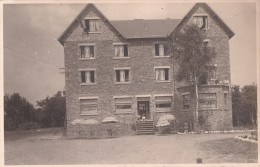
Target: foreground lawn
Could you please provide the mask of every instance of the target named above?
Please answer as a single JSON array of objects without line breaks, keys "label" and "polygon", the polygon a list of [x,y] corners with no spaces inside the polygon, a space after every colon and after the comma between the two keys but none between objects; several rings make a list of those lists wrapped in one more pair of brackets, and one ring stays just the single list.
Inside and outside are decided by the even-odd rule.
[{"label": "foreground lawn", "polygon": [[202,158],[203,163],[257,163],[257,144],[234,140],[234,136],[239,134],[200,134],[159,136],[155,135],[133,136],[127,136],[116,138],[90,140],[78,139],[67,139],[62,137],[62,133],[47,133],[46,131],[43,133],[30,133],[18,139],[18,136],[13,133],[5,133],[5,165],[44,165],[89,164],[167,164],[186,163],[195,164],[197,158]]}]

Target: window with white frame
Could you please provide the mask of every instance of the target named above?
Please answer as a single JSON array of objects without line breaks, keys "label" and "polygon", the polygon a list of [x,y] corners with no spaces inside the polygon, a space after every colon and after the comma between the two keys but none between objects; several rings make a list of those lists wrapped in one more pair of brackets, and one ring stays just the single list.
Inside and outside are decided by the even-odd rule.
[{"label": "window with white frame", "polygon": [[199,28],[201,29],[208,28],[208,16],[193,16],[193,20],[195,25]]},{"label": "window with white frame", "polygon": [[127,97],[123,98],[115,98],[115,107],[116,113],[123,113],[132,112],[132,98],[130,97]]},{"label": "window with white frame", "polygon": [[83,45],[81,46],[80,47],[80,54],[82,59],[87,58],[85,59],[90,59],[95,57],[94,54],[94,45],[85,45],[87,46]]},{"label": "window with white frame", "polygon": [[162,44],[155,44],[155,56],[162,57],[167,56],[167,53],[168,49],[166,45]]},{"label": "window with white frame", "polygon": [[202,109],[208,109],[217,108],[217,97],[216,93],[199,93],[199,108]]},{"label": "window with white frame", "polygon": [[95,83],[95,70],[81,70],[80,73],[81,79],[81,83],[84,84],[91,84]]},{"label": "window with white frame", "polygon": [[156,111],[161,112],[159,111],[164,112],[170,112],[171,110],[172,100],[172,96],[157,96],[156,98],[155,96],[156,106]]},{"label": "window with white frame", "polygon": [[128,52],[128,45],[124,44],[119,44],[121,45],[114,45],[115,57],[116,58],[122,58],[129,57]]},{"label": "window with white frame", "polygon": [[183,109],[184,110],[189,110],[190,108],[190,94],[188,93],[184,94],[182,94]]},{"label": "window with white frame", "polygon": [[80,99],[80,114],[85,115],[97,114],[97,109],[98,99],[96,98],[92,98],[94,99]]},{"label": "window with white frame", "polygon": [[99,26],[99,19],[96,19],[92,18],[94,19],[88,18],[90,19],[85,19],[85,25],[86,31],[91,32],[98,32],[100,27]]},{"label": "window with white frame", "polygon": [[161,67],[163,68],[157,67],[155,69],[155,77],[156,81],[169,81],[169,67],[165,68]]},{"label": "window with white frame", "polygon": [[130,82],[130,69],[116,69],[115,72],[116,76],[115,80],[117,84],[118,83]]}]

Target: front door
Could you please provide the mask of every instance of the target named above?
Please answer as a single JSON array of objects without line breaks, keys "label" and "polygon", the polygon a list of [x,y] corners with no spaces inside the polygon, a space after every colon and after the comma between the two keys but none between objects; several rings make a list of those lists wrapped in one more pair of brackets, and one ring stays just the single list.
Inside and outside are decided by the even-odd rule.
[{"label": "front door", "polygon": [[138,114],[143,117],[143,116],[147,119],[151,119],[150,111],[149,106],[149,101],[138,101]]}]

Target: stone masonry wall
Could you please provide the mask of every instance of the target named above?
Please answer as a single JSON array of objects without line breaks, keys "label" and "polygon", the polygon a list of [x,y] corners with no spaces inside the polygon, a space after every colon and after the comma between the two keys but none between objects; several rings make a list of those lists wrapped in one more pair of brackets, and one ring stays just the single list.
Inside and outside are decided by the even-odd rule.
[{"label": "stone masonry wall", "polygon": [[[75,127],[70,123],[75,119],[95,119],[99,121],[107,117],[112,116],[116,117],[120,122],[121,129],[119,133],[122,133],[126,131],[131,131],[132,124],[134,124],[137,114],[137,108],[136,95],[148,95],[151,97],[150,106],[151,113],[153,113],[155,107],[154,100],[154,95],[159,94],[173,94],[173,69],[171,60],[169,57],[165,58],[154,58],[155,54],[154,48],[155,43],[162,42],[170,45],[170,42],[166,40],[157,40],[149,39],[128,41],[128,50],[130,58],[120,59],[114,59],[114,48],[113,43],[118,42],[126,42],[116,35],[112,29],[104,20],[100,19],[100,33],[90,34],[84,34],[82,29],[79,25],[75,26],[69,37],[67,39],[64,44],[65,62],[66,94],[68,135],[75,134]],[[90,116],[88,115],[80,115],[80,104],[79,97],[90,97],[93,96],[98,96],[98,114]],[[132,113],[123,114],[115,113],[115,106],[113,96],[129,96],[133,97]],[[95,84],[89,85],[80,85],[80,75],[79,68],[96,68],[96,73]],[[95,59],[87,60],[79,60],[80,56],[80,49],[78,45],[85,43],[95,43]],[[120,68],[122,67],[130,67],[130,83],[120,84],[115,84],[115,72],[114,68]],[[159,83],[155,81],[155,66],[169,66],[170,68],[169,74],[170,78],[170,82],[161,82]],[[91,10],[83,15],[82,18],[92,16],[99,17],[95,10]]]}]

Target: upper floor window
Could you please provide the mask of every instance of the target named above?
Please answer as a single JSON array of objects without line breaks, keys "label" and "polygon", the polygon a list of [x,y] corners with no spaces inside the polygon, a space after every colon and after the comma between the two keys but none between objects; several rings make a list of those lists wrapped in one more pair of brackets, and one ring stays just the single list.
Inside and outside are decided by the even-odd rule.
[{"label": "upper floor window", "polygon": [[199,96],[199,108],[202,109],[208,109],[217,108],[217,97],[216,93],[200,93]]},{"label": "upper floor window", "polygon": [[194,23],[197,27],[201,29],[208,28],[208,16],[194,16],[193,19]]},{"label": "upper floor window", "polygon": [[85,27],[87,32],[98,32],[100,28],[99,25],[99,19],[97,18],[88,18],[86,19],[85,20]]},{"label": "upper floor window", "polygon": [[217,65],[215,64],[216,65],[211,65],[209,70],[209,74],[208,78],[211,80],[216,80],[217,78]]},{"label": "upper floor window", "polygon": [[115,70],[116,76],[116,83],[125,83],[130,82],[130,69],[117,69]]},{"label": "upper floor window", "polygon": [[83,59],[90,59],[95,57],[94,52],[94,45],[92,45],[82,46],[84,45],[80,46],[80,57]]},{"label": "upper floor window", "polygon": [[128,46],[125,44],[115,44],[114,46],[115,54],[115,58],[122,58],[129,57],[128,52]]},{"label": "upper floor window", "polygon": [[190,108],[190,94],[188,93],[184,94],[182,94],[183,108],[183,110],[189,110]]},{"label": "upper floor window", "polygon": [[162,67],[163,68],[159,67],[155,67],[155,77],[156,81],[169,81],[169,67],[166,68]]},{"label": "upper floor window", "polygon": [[162,44],[155,44],[155,56],[159,56],[164,57],[162,56],[167,56],[167,48],[168,50],[167,46],[166,46]]},{"label": "upper floor window", "polygon": [[95,70],[82,70],[80,71],[81,79],[81,83],[84,84],[91,84],[95,83]]}]

